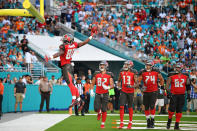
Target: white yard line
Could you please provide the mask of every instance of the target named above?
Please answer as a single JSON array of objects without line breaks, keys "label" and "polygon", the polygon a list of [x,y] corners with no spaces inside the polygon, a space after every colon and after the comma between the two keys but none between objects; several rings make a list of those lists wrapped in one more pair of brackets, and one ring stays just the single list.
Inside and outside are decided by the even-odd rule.
[{"label": "white yard line", "polygon": [[[196,128],[197,130],[197,125],[195,124],[180,124],[180,127],[189,127]],[[164,123],[155,123],[156,126],[166,126],[166,122]],[[147,125],[147,123],[135,123],[134,121],[133,125]],[[120,122],[117,122],[113,123],[112,121],[112,124],[118,124],[119,126]],[[128,122],[124,122],[123,121],[124,125],[128,125]],[[173,127],[173,124],[172,125]]]},{"label": "white yard line", "polygon": [[63,114],[32,114],[27,116],[21,117],[17,119],[6,122],[0,123],[0,131],[43,131],[54,125],[59,122],[69,117],[71,115]]},{"label": "white yard line", "polygon": [[[196,123],[197,125],[197,122],[193,121],[182,121],[179,123],[194,123],[195,124]],[[139,122],[146,122],[146,120],[133,120],[132,122],[134,123]],[[167,120],[165,121],[155,121],[158,123],[163,123],[167,122]],[[122,120],[125,122],[129,122],[129,120]],[[118,121],[119,122],[121,120],[115,120],[113,121]],[[174,121],[171,122],[174,123]]]},{"label": "white yard line", "polygon": [[[153,129],[153,128],[139,127],[132,127],[132,129],[146,129],[149,130],[147,129],[153,130]],[[187,129],[189,128],[183,128],[182,126],[181,130],[195,130],[196,131],[197,129],[195,128],[191,128]],[[154,129],[160,129],[166,130],[166,127],[155,127]],[[123,126],[123,129],[127,129],[126,125],[124,128]],[[114,128],[118,128],[118,126],[116,127],[112,127]],[[173,128],[172,127],[172,129],[173,129]]]},{"label": "white yard line", "polygon": [[[197,115],[182,115],[182,117],[196,117],[197,119]],[[119,114],[106,114],[109,116],[119,116]],[[133,114],[133,116],[146,116],[143,114]],[[169,116],[167,115],[154,115],[157,116]],[[84,114],[87,115],[98,115],[96,114]],[[129,116],[129,114],[124,114],[125,116]],[[73,113],[73,115],[74,115],[74,114]]]}]

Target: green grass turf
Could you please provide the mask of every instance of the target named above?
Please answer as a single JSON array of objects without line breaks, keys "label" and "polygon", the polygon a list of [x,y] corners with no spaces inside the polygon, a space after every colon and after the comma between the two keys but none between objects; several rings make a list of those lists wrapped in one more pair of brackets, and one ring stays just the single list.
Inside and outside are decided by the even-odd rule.
[{"label": "green grass turf", "polygon": [[[96,116],[97,115],[93,115],[89,116],[87,115],[85,116],[72,116],[60,122],[48,129],[46,130],[49,131],[99,131],[101,130],[100,127],[101,121],[97,121]],[[102,129],[103,130],[109,131],[120,130],[118,129],[111,128],[114,126],[119,126],[111,123],[115,121],[113,120],[119,120],[119,116],[109,116],[108,114],[107,119],[105,125],[105,129]],[[183,121],[193,121],[197,122],[197,117],[183,117],[182,116],[181,123],[188,124],[190,124]],[[167,123],[167,116],[156,116],[155,119],[157,121],[166,121]],[[134,115],[133,120],[145,120],[145,116],[135,116]],[[124,120],[128,120],[129,118],[130,117],[126,116],[125,115]],[[147,125],[132,125],[135,126],[142,127]],[[53,112],[50,113],[63,113],[63,111],[58,112],[55,111]],[[153,130],[149,129],[149,131],[156,131],[156,129]],[[136,131],[140,131],[144,129],[139,129]],[[173,119],[174,122],[175,118],[175,116]],[[195,114],[197,113],[193,113],[191,114]],[[162,129],[158,129],[158,131],[160,130]],[[66,113],[65,111],[64,113]],[[133,128],[132,130],[134,130]],[[180,125],[181,127],[181,124]]]}]

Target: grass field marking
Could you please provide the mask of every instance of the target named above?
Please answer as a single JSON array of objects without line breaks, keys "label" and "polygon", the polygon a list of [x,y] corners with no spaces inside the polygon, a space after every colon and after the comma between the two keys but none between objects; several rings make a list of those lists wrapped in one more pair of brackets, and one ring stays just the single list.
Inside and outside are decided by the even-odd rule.
[{"label": "grass field marking", "polygon": [[[182,117],[196,117],[197,119],[197,115],[182,115]],[[119,116],[121,114],[107,114],[107,116]],[[133,116],[144,116],[145,118],[145,115],[143,114],[133,114]],[[167,117],[169,115],[156,115],[154,116],[165,117],[163,116]],[[84,114],[88,116],[95,115],[96,116],[98,114]],[[129,114],[124,114],[124,116],[129,116]],[[76,114],[71,114],[74,115]]]},{"label": "grass field marking", "polygon": [[[180,127],[191,127],[189,126],[194,127],[197,129],[197,125],[195,124],[180,124]],[[156,121],[155,125],[158,126],[166,126],[166,122],[164,123],[157,123]],[[145,125],[148,123],[131,123],[134,125]],[[118,124],[119,126],[120,122],[114,122],[111,124]],[[129,123],[127,122],[123,122],[124,125],[127,125]]]},{"label": "grass field marking", "polygon": [[[158,129],[157,130],[159,129],[166,130],[166,127],[157,127],[153,128],[141,127],[133,127],[130,129],[143,129],[154,130]],[[181,128],[181,130],[196,130],[196,128],[189,128],[191,129],[185,128]],[[112,128],[114,128],[118,129],[120,127],[118,126],[112,126]],[[125,126],[121,129],[127,129],[127,127]]]},{"label": "grass field marking", "polygon": [[[195,124],[196,123],[197,125],[197,122],[193,121],[182,121],[179,123],[194,123]],[[132,122],[146,122],[146,120],[132,120]],[[158,121],[156,120],[157,123],[160,123],[167,122],[167,120],[165,121]],[[130,120],[122,120],[128,122]],[[119,120],[111,120],[114,121],[121,121]],[[175,121],[172,121],[172,123],[175,123]]]}]

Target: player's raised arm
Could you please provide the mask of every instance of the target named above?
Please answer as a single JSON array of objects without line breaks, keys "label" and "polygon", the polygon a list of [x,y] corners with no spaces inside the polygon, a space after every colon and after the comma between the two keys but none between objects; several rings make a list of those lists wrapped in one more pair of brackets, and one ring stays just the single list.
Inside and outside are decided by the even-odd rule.
[{"label": "player's raised arm", "polygon": [[84,41],[79,43],[78,46],[78,48],[85,45],[86,44],[91,40],[93,36],[90,36],[89,38]]},{"label": "player's raised arm", "polygon": [[64,50],[62,48],[61,50],[61,46],[59,50],[57,53],[53,54],[53,58],[56,58],[64,54]]}]

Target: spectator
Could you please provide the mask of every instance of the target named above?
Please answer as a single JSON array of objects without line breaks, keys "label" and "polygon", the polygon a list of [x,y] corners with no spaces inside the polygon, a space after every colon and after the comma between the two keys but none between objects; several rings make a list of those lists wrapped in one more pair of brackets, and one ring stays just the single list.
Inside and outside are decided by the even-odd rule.
[{"label": "spectator", "polygon": [[31,57],[32,61],[32,63],[34,63],[38,62],[38,60],[35,54],[36,53],[32,51],[31,54],[32,59]]},{"label": "spectator", "polygon": [[2,111],[2,107],[3,97],[4,89],[3,80],[4,79],[0,78],[0,119],[1,121]]},{"label": "spectator", "polygon": [[19,102],[20,105],[20,111],[22,114],[22,104],[23,100],[25,97],[26,90],[26,86],[25,83],[22,82],[22,78],[20,77],[18,82],[15,84],[14,91],[14,95],[16,99],[15,108],[15,113],[17,113],[17,108]]},{"label": "spectator", "polygon": [[157,99],[155,105],[155,109],[158,105],[158,113],[160,116],[161,112],[161,108],[164,106],[164,92],[162,88],[161,90],[161,86],[159,86],[160,88],[158,90],[158,94]]},{"label": "spectator", "polygon": [[44,104],[44,101],[46,101],[46,106],[47,112],[50,112],[49,106],[50,102],[50,96],[52,93],[53,89],[52,85],[48,82],[48,78],[44,76],[42,81],[40,83],[39,87],[39,91],[41,95],[41,100],[39,112],[42,112]]},{"label": "spectator", "polygon": [[24,25],[25,25],[24,21],[22,21],[21,17],[18,17],[17,21],[16,22],[16,30],[17,30],[19,34],[23,34],[24,32]]},{"label": "spectator", "polygon": [[16,84],[18,81],[16,77],[14,77],[12,83],[12,84]]},{"label": "spectator", "polygon": [[190,94],[191,100],[191,105],[193,105],[195,113],[196,111],[197,113],[197,83],[195,78],[192,78],[191,83],[191,96]]},{"label": "spectator", "polygon": [[3,83],[13,84],[12,83],[12,81],[10,77],[10,74],[7,74],[7,76],[4,80]]},{"label": "spectator", "polygon": [[143,108],[143,96],[141,90],[138,88],[136,88],[134,94],[134,106],[135,112],[136,114],[138,110],[143,113],[144,109]]},{"label": "spectator", "polygon": [[54,75],[53,74],[50,81],[49,79],[49,83],[53,85],[55,85],[57,82],[57,80],[56,80]]},{"label": "spectator", "polygon": [[14,65],[14,70],[18,72],[22,72],[22,67],[19,62],[15,62],[17,63]]},{"label": "spectator", "polygon": [[64,25],[66,13],[67,11],[67,7],[65,1],[64,1],[62,6],[61,7],[61,21]]},{"label": "spectator", "polygon": [[38,80],[38,81],[35,82],[35,85],[40,85],[40,83],[43,79],[43,77],[41,75]]}]

